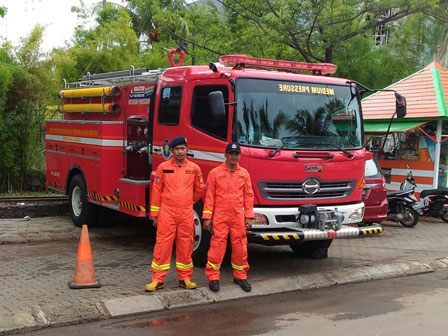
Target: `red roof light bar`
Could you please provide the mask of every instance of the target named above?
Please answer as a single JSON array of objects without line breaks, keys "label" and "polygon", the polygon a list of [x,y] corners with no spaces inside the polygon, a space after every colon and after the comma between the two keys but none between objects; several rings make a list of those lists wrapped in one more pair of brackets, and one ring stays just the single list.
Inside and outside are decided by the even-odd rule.
[{"label": "red roof light bar", "polygon": [[281,60],[266,59],[260,58],[250,57],[243,55],[236,54],[234,55],[224,55],[220,57],[220,63],[227,66],[235,66],[239,64],[242,64],[246,66],[250,66],[264,68],[271,68],[289,70],[307,71],[315,73],[324,74],[334,74],[337,69],[337,65],[330,63],[313,63],[297,62]]}]

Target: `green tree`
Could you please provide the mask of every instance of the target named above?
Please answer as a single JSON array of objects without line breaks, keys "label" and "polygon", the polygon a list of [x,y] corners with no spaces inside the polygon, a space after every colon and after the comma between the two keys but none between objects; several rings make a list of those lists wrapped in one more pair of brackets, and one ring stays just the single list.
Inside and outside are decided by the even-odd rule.
[{"label": "green tree", "polygon": [[180,44],[187,52],[185,64],[206,64],[211,61],[217,61],[219,56],[229,51],[229,42],[232,38],[230,29],[222,12],[211,2],[200,2],[192,3],[180,0],[130,0],[128,6],[133,18],[133,26],[141,40],[147,40],[151,47],[147,54],[165,55],[170,48],[177,48]]},{"label": "green tree", "polygon": [[448,66],[448,0],[440,0],[439,5],[435,8],[431,8],[425,11],[426,15],[422,15],[412,22],[414,26],[419,27],[418,33],[419,41],[424,49],[422,60],[425,65],[434,59],[446,67]]},{"label": "green tree", "polygon": [[[97,73],[127,69],[130,69],[131,65],[137,66],[141,66],[141,59],[139,53],[139,43],[136,33],[129,25],[130,19],[129,12],[124,8],[115,6],[109,3],[105,3],[99,11],[96,17],[96,25],[92,28],[87,28],[82,25],[76,27],[73,45],[63,48],[56,49],[52,53],[52,61],[55,66],[57,75],[60,80],[65,79],[73,82],[88,72],[92,74]],[[77,12],[80,18],[86,18],[89,14],[87,9],[83,7],[78,8],[74,7],[73,11]]]},{"label": "green tree", "polygon": [[2,159],[0,163],[0,191],[24,190],[34,177],[43,180],[44,173],[43,158],[43,122],[45,114],[45,107],[48,102],[49,92],[54,85],[50,64],[45,59],[40,52],[40,48],[42,37],[43,27],[36,26],[28,37],[21,40],[21,45],[15,49],[7,42],[0,49],[0,155]]},{"label": "green tree", "polygon": [[[267,37],[273,41],[277,41],[294,50],[307,62],[332,62],[340,47],[354,37],[365,34],[370,35],[376,27],[396,21],[414,13],[430,8],[436,2],[432,0],[370,0],[366,1],[354,0],[305,0],[301,1],[291,0],[270,0],[264,1],[242,0],[217,0],[229,10],[246,21],[245,29],[253,39]],[[381,15],[392,8],[392,15],[388,16]]]}]

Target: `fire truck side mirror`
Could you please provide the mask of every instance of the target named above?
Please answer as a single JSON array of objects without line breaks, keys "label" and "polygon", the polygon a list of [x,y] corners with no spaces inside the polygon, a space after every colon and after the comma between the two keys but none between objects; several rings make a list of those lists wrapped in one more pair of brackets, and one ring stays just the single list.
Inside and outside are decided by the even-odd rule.
[{"label": "fire truck side mirror", "polygon": [[407,110],[406,109],[406,98],[398,93],[396,92],[395,91],[396,107],[396,112],[397,118],[404,118],[406,115]]},{"label": "fire truck side mirror", "polygon": [[212,91],[214,92],[210,92],[208,96],[209,100],[209,106],[211,114],[212,119],[216,121],[222,121],[226,119],[226,115],[225,108],[223,93],[220,91]]}]

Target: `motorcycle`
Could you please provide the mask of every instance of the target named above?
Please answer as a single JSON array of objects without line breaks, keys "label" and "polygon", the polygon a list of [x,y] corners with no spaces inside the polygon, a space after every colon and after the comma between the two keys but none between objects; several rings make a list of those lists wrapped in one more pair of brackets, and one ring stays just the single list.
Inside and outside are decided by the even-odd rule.
[{"label": "motorcycle", "polygon": [[405,227],[409,228],[414,227],[417,223],[422,212],[421,205],[416,198],[414,194],[414,188],[409,190],[401,190],[397,192],[389,193],[387,194],[387,198],[389,206],[388,208],[387,219],[391,221],[398,222]]},{"label": "motorcycle", "polygon": [[[431,189],[423,190],[420,194],[420,202],[422,211],[424,215],[429,215],[429,216],[442,219],[446,223],[448,223],[448,189],[444,188],[437,189]],[[405,181],[401,184],[400,189],[406,190],[407,189],[415,189],[417,185],[416,184],[408,165],[407,164],[408,173]]]}]

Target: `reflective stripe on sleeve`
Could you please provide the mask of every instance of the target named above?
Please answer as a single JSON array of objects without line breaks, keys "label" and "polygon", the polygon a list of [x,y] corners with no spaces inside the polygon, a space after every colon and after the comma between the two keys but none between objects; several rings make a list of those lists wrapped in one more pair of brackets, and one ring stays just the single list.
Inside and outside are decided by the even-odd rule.
[{"label": "reflective stripe on sleeve", "polygon": [[203,213],[212,214],[212,211],[206,210],[204,210]]},{"label": "reflective stripe on sleeve", "polygon": [[160,211],[160,207],[152,205],[151,204],[150,210],[153,211]]}]

